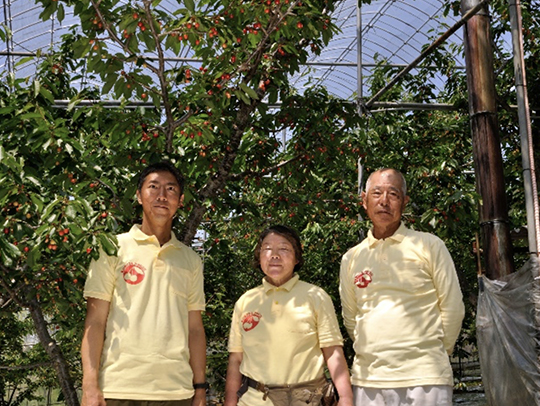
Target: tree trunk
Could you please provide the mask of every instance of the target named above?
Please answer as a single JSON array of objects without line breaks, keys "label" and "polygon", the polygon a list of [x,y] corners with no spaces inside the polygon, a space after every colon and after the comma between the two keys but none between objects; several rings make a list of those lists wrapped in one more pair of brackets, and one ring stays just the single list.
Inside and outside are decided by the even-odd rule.
[{"label": "tree trunk", "polygon": [[32,298],[27,305],[34,324],[36,332],[40,341],[51,360],[58,377],[62,392],[67,406],[80,406],[77,394],[75,389],[74,382],[69,372],[69,366],[66,361],[59,346],[49,333],[47,327],[47,323],[44,317],[39,304],[35,298]]}]

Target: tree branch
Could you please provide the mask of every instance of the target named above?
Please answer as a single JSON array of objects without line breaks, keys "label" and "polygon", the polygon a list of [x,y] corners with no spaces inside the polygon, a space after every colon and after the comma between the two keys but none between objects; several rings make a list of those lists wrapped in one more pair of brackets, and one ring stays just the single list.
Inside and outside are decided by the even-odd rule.
[{"label": "tree branch", "polygon": [[[100,21],[102,22],[103,26],[109,35],[111,40],[118,44],[124,51],[128,57],[125,59],[129,59],[129,57],[133,57],[138,58],[138,56],[132,53],[128,46],[122,41],[110,27],[110,26],[105,19],[99,8],[101,1],[96,2],[95,0],[91,0],[92,5]],[[146,67],[156,74],[158,73],[158,69],[152,65],[146,62]]]},{"label": "tree branch", "polygon": [[180,234],[179,239],[185,244],[189,246],[191,243],[203,218],[206,209],[202,203],[209,198],[215,197],[223,188],[228,179],[239,149],[240,143],[245,130],[251,121],[251,115],[260,102],[261,98],[256,101],[255,100],[250,104],[246,104],[242,102],[236,117],[234,127],[234,131],[229,141],[228,146],[218,168],[217,172],[209,180],[198,192],[198,200],[194,202],[194,206],[189,215]]},{"label": "tree branch", "polygon": [[[2,275],[0,277],[0,284],[20,307],[28,309],[34,325],[39,340],[52,361],[52,365],[57,373],[67,406],[79,406],[79,403],[73,380],[70,375],[69,371],[69,367],[60,348],[50,335],[48,329],[48,325],[41,310],[41,306],[34,296],[26,302],[21,299],[15,290],[10,287]],[[31,297],[29,290],[30,286],[22,285],[22,291],[23,297]],[[10,269],[0,263],[0,268],[4,274],[9,274]]]},{"label": "tree branch", "polygon": [[[11,300],[12,300],[18,305],[23,308],[28,307],[26,303],[21,300],[16,292],[21,288],[16,289],[12,288],[9,284],[4,278],[2,274],[0,277],[0,285],[5,289],[9,296]],[[13,274],[13,270],[0,263],[0,268],[5,275]]]},{"label": "tree branch", "polygon": [[246,177],[246,176],[251,177],[262,176],[270,174],[291,163],[303,157],[305,155],[298,155],[286,161],[284,161],[278,164],[268,168],[265,168],[260,171],[254,172],[256,171],[247,170],[241,173],[232,175],[229,176],[228,180],[232,181],[236,181]]},{"label": "tree branch", "polygon": [[42,367],[48,367],[52,365],[52,363],[51,362],[48,362],[44,363],[37,363],[25,365],[9,366],[4,366],[0,365],[0,370],[6,370],[11,371],[28,369],[32,369]]},{"label": "tree branch", "polygon": [[41,306],[35,297],[29,300],[28,308],[41,344],[47,353],[57,374],[65,400],[67,406],[80,406],[73,379],[70,374],[68,365],[60,348],[56,342],[51,336],[47,327],[48,325],[41,310]]}]

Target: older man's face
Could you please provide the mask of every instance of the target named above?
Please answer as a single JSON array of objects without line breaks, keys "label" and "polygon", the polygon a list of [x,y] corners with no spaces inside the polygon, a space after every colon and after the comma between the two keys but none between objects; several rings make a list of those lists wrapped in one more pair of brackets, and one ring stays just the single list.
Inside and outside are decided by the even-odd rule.
[{"label": "older man's face", "polygon": [[371,176],[369,190],[362,193],[363,205],[375,228],[398,228],[401,220],[401,216],[410,197],[403,195],[401,177],[393,171],[389,170],[388,171],[378,172]]}]

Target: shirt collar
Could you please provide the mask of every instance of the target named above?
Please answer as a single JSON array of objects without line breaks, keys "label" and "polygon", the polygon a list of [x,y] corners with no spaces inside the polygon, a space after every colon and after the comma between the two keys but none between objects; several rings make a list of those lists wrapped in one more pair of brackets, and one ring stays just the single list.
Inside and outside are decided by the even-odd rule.
[{"label": "shirt collar", "polygon": [[[148,235],[141,231],[141,225],[136,224],[130,229],[129,234],[137,241],[145,241],[153,243],[159,245],[159,242],[155,236],[156,235]],[[182,244],[176,237],[174,233],[171,230],[171,238],[168,242],[164,244],[162,248],[172,246],[177,248],[181,248]]]},{"label": "shirt collar", "polygon": [[299,275],[298,274],[294,274],[291,279],[282,285],[278,287],[270,283],[264,277],[262,281],[264,290],[267,294],[270,290],[283,289],[287,291],[290,292],[299,279]]},{"label": "shirt collar", "polygon": [[378,239],[373,236],[372,229],[369,230],[368,235],[368,244],[370,248],[374,246],[380,242],[380,241],[387,240],[393,240],[397,242],[398,243],[402,242],[407,232],[407,229],[403,222],[401,222],[400,225],[393,235],[384,239]]}]

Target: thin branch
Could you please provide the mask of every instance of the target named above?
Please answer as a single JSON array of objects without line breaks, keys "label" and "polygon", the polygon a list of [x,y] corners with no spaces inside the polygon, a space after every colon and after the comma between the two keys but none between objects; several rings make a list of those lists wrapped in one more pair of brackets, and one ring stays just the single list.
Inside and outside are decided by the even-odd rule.
[{"label": "thin branch", "polygon": [[250,177],[263,176],[270,174],[291,163],[299,159],[305,155],[298,155],[286,161],[284,161],[271,167],[262,169],[261,171],[255,171],[247,170],[241,173],[229,176],[228,180],[235,181],[239,180],[246,177],[246,176]]},{"label": "thin branch", "polygon": [[50,361],[45,363],[37,363],[25,365],[9,366],[4,366],[0,365],[0,370],[6,370],[11,371],[28,369],[32,369],[42,367],[49,367],[53,365]]},{"label": "thin branch", "polygon": [[[26,308],[29,306],[21,300],[18,295],[17,292],[20,288],[15,289],[9,286],[9,285],[3,277],[0,277],[0,286],[2,286],[6,291],[12,300],[21,307]],[[13,270],[0,263],[0,268],[4,274],[14,273],[13,272]]]},{"label": "thin branch", "polygon": [[[248,72],[244,81],[246,83],[250,81],[256,71],[260,61],[263,56],[264,50],[270,40],[271,33],[276,30],[285,18],[290,15],[295,15],[293,11],[292,11],[301,0],[296,0],[289,4],[288,10],[283,13],[276,14],[276,20],[270,21],[268,29],[263,31],[264,35],[263,39],[259,42],[257,47],[246,60],[238,69],[239,72],[244,71]],[[255,60],[249,68],[251,60]]]},{"label": "thin branch", "polygon": [[112,192],[113,196],[112,201],[113,199],[113,204],[114,204],[118,207],[120,207],[120,203],[118,197],[115,192],[113,188],[108,184],[99,178],[97,178],[96,181],[101,184],[103,185]]},{"label": "thin branch", "polygon": [[[103,25],[103,26],[108,33],[110,38],[120,46],[125,52],[128,56],[126,60],[132,57],[139,59],[137,55],[132,52],[129,48],[116,34],[111,28],[104,17],[99,8],[101,1],[96,2],[95,0],[90,0],[96,12],[97,16]],[[152,71],[153,73],[158,74],[158,69],[151,64],[146,62],[146,67]]]},{"label": "thin branch", "polygon": [[168,91],[169,83],[166,78],[165,71],[165,61],[164,63],[165,56],[162,48],[160,39],[153,22],[151,6],[153,1],[145,0],[144,2],[144,7],[150,29],[156,48],[158,55],[158,63],[159,65],[157,71],[155,72],[159,80],[161,91],[159,94],[161,97],[166,118],[166,149],[168,153],[172,153],[172,140],[174,132],[178,125],[174,118],[172,111],[171,104]]},{"label": "thin branch", "polygon": [[2,309],[7,307],[13,300],[14,299],[10,297],[9,299],[4,302],[2,297],[2,302],[0,302],[0,308],[2,308]]}]

